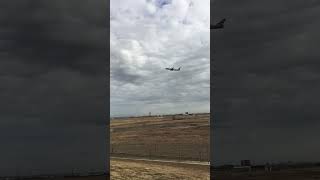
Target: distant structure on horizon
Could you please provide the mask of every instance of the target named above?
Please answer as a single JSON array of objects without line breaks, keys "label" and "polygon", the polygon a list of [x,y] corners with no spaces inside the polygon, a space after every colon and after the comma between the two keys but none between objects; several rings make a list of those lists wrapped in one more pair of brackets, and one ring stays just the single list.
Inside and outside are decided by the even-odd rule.
[{"label": "distant structure on horizon", "polygon": [[150,111],[149,114],[139,115],[134,115],[112,116],[111,115],[110,120],[124,119],[133,118],[150,117],[164,117],[181,116],[198,116],[198,117],[202,116],[206,116],[210,115],[210,112],[205,112],[191,113],[187,112],[183,113],[179,113],[178,115],[178,113],[174,114],[175,113],[168,114],[170,113],[166,114],[152,114]]}]

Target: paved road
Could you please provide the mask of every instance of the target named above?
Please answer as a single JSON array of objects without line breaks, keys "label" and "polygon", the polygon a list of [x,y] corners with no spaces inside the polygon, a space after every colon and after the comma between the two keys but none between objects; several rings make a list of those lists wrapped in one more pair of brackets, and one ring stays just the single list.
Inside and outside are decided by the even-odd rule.
[{"label": "paved road", "polygon": [[209,166],[210,164],[210,162],[206,162],[192,161],[185,161],[171,160],[167,160],[153,159],[137,158],[132,158],[116,157],[109,157],[112,159],[128,160],[141,161],[155,162],[170,163],[181,164],[198,165]]}]

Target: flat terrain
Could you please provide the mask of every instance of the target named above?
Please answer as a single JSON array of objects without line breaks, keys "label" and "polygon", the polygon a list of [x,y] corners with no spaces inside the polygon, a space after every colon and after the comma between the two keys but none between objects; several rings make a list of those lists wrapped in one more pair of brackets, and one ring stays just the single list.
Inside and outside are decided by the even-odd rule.
[{"label": "flat terrain", "polygon": [[181,164],[177,164],[156,162],[148,162],[129,160],[111,160],[111,180],[128,180],[126,179],[135,180],[210,180],[209,170],[209,166],[185,165]]},{"label": "flat terrain", "polygon": [[210,129],[209,120],[210,114],[197,114],[192,116],[186,116],[182,115],[157,117],[145,117],[116,119],[111,121],[111,154],[114,156],[131,156],[155,158],[168,159],[180,159],[199,160],[204,161],[209,159],[210,150],[209,145]]},{"label": "flat terrain", "polygon": [[261,171],[250,173],[239,173],[223,172],[225,173],[219,172],[213,172],[213,179],[220,180],[311,180],[320,179],[320,168],[302,168],[298,169],[291,169],[276,171],[269,173],[263,172],[265,171]]},{"label": "flat terrain", "polygon": [[[210,172],[209,165],[188,164],[167,162],[159,162],[167,159],[179,161],[181,160],[194,161],[208,161],[210,152],[209,145],[210,130],[209,121],[210,114],[199,114],[190,116],[181,115],[157,117],[149,117],[127,118],[115,119],[111,121],[111,147],[110,151],[112,157],[132,158],[130,159],[111,159],[111,179],[124,180],[130,179],[135,180],[184,180],[209,180]],[[155,159],[161,161],[148,161],[134,160],[138,158],[143,159]]]}]

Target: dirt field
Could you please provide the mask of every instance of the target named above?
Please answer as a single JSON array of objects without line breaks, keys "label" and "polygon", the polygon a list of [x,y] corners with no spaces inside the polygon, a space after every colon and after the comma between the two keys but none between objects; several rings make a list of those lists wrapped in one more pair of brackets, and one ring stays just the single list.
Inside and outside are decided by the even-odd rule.
[{"label": "dirt field", "polygon": [[180,164],[165,163],[153,162],[147,162],[128,160],[111,160],[111,180],[129,180],[127,179],[134,180],[210,180],[209,171],[209,166],[186,165]]},{"label": "dirt field", "polygon": [[263,171],[251,173],[239,173],[223,172],[225,173],[217,172],[213,172],[212,175],[214,180],[311,180],[320,179],[320,168],[309,168],[301,169],[303,168],[299,169],[296,169],[282,170],[269,173],[266,173]]},{"label": "dirt field", "polygon": [[153,117],[143,117],[137,118],[117,119],[111,121],[111,153],[113,156],[118,155],[128,156],[132,155],[142,157],[152,157],[156,158],[202,160],[208,160],[210,152],[209,143],[210,130],[209,121],[210,114],[198,114],[194,116],[175,116]]},{"label": "dirt field", "polygon": [[[121,119],[111,120],[111,156],[116,157],[140,157],[150,159],[164,159],[191,160],[208,161],[210,152],[209,145],[209,139],[210,133],[209,120],[210,114],[199,114],[191,116],[175,116],[153,117],[145,117]],[[209,166],[165,163],[161,162],[154,162],[112,159],[111,162],[111,179],[122,180],[132,179],[133,180],[180,180],[209,180],[210,173]]]}]

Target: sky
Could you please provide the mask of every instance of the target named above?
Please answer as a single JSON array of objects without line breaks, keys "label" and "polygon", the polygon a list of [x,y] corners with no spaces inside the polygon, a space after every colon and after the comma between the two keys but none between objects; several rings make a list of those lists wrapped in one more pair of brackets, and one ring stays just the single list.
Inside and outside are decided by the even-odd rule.
[{"label": "sky", "polygon": [[[110,110],[111,116],[126,116],[154,114],[165,114],[191,112],[210,112],[210,107],[210,11],[210,0],[138,0],[134,1],[128,0],[111,0],[110,5]],[[171,72],[164,69],[167,67],[181,68],[180,72]]]},{"label": "sky", "polygon": [[215,67],[213,80],[214,94],[212,100],[214,118],[212,123],[213,135],[211,139],[214,164],[239,163],[243,159],[251,159],[254,163],[271,162],[302,161],[320,161],[320,146],[318,138],[320,134],[320,112],[318,108],[320,87],[319,83],[320,77],[320,53],[318,49],[320,22],[320,2],[311,0],[306,1],[292,0],[265,0],[261,1],[247,0],[240,1],[232,0],[215,0],[211,5],[211,22],[216,22],[223,18],[227,18],[224,31],[211,31],[212,63]]},{"label": "sky", "polygon": [[106,162],[106,151],[107,97],[106,90],[108,86],[107,81],[106,69],[108,57],[106,51],[108,43],[107,25],[108,7],[106,2],[98,0],[85,1],[81,0],[72,0],[64,1],[60,0],[50,1],[39,0],[14,2],[7,0],[0,3],[0,106],[0,176],[9,175],[27,175],[43,173],[71,173],[74,167],[77,171],[104,170]]}]

